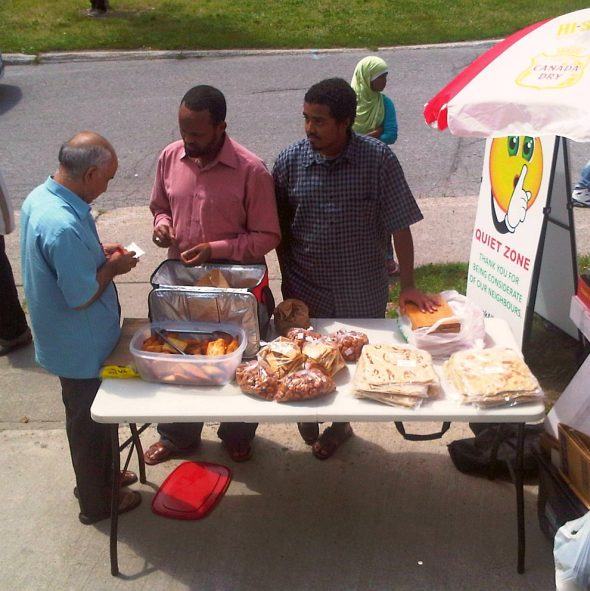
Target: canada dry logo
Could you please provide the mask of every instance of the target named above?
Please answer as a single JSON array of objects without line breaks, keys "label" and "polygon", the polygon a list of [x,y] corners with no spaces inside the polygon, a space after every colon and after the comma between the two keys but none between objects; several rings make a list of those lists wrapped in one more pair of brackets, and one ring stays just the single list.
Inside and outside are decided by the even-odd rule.
[{"label": "canada dry logo", "polygon": [[583,48],[567,47],[552,53],[542,53],[532,58],[530,66],[517,77],[516,82],[518,86],[544,90],[562,89],[576,85],[582,79],[585,69],[590,62],[590,55],[584,52]]}]

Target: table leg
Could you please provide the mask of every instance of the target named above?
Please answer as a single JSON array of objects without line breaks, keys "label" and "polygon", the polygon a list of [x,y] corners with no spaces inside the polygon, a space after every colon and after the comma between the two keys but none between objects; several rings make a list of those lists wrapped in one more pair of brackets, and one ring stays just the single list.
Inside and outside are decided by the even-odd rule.
[{"label": "table leg", "polygon": [[119,500],[119,492],[120,488],[119,483],[120,464],[119,449],[118,424],[114,424],[109,426],[111,427],[111,436],[113,455],[113,470],[111,508],[110,546],[111,575],[115,576],[119,575],[117,548],[118,512]]},{"label": "table leg", "polygon": [[517,572],[520,574],[524,573],[525,553],[525,535],[524,512],[523,466],[525,427],[525,423],[519,423],[518,427],[515,469],[515,478],[517,513],[518,558],[517,567]]},{"label": "table leg", "polygon": [[[146,476],[145,463],[143,455],[143,451],[139,434],[137,427],[135,423],[130,423],[130,429],[133,441],[133,444],[137,452],[137,456],[139,469],[139,479],[141,483],[146,483]],[[145,424],[141,431],[142,431],[146,428]]]},{"label": "table leg", "polygon": [[490,463],[488,471],[488,478],[491,480],[495,480],[496,474],[497,459],[498,451],[500,444],[506,436],[506,427],[501,424],[497,424],[497,428],[492,447],[490,454]]}]

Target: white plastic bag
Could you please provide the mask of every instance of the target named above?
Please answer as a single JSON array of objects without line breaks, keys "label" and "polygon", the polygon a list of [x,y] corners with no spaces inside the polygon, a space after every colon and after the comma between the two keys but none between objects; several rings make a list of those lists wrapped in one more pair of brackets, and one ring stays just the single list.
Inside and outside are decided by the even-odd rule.
[{"label": "white plastic bag", "polygon": [[556,531],[554,543],[554,557],[556,573],[556,591],[590,591],[590,511],[580,518],[566,523]]},{"label": "white plastic bag", "polygon": [[456,333],[436,333],[439,324],[447,319],[442,320],[429,327],[412,330],[410,320],[403,315],[399,320],[399,326],[402,333],[408,342],[418,348],[426,350],[434,357],[447,357],[456,351],[474,348],[484,348],[485,334],[484,314],[482,309],[464,296],[454,290],[442,291],[441,295],[447,302],[454,313],[453,319],[460,323],[460,330]]}]

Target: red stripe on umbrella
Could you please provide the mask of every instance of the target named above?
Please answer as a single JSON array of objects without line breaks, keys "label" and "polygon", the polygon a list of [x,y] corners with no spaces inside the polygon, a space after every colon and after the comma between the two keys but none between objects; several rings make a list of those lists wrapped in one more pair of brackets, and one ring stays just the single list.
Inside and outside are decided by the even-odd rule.
[{"label": "red stripe on umbrella", "polygon": [[447,104],[456,95],[494,60],[511,46],[534,30],[552,19],[546,19],[546,20],[536,23],[518,31],[495,45],[475,60],[440,91],[424,106],[424,117],[428,125],[442,131],[448,127],[447,114]]}]

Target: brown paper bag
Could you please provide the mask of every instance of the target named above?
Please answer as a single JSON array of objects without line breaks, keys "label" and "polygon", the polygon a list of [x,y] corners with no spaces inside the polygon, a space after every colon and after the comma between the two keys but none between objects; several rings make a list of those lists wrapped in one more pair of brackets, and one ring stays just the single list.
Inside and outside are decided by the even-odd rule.
[{"label": "brown paper bag", "polygon": [[289,329],[294,327],[301,328],[308,328],[310,325],[309,310],[306,304],[300,300],[292,298],[283,301],[274,309],[274,324],[276,332],[282,336],[286,336]]}]

